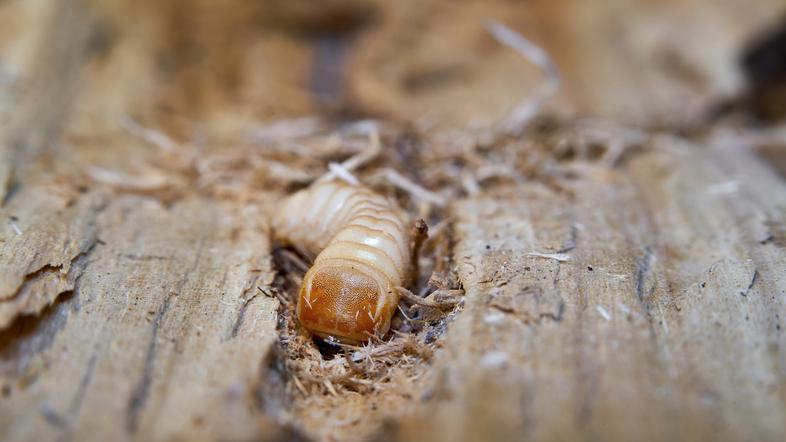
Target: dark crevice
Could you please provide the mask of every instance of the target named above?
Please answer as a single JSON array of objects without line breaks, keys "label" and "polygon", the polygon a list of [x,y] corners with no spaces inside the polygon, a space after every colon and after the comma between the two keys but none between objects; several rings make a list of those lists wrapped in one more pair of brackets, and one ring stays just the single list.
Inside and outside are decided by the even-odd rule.
[{"label": "dark crevice", "polygon": [[649,246],[645,246],[645,254],[637,260],[637,267],[635,289],[638,300],[641,302],[645,302],[645,287],[646,279],[650,270],[654,258],[652,250]]},{"label": "dark crevice", "polygon": [[280,424],[291,405],[291,397],[287,391],[287,386],[290,381],[287,366],[288,357],[280,342],[272,346],[263,360],[261,372],[259,377],[260,383],[255,389],[256,407],[266,415],[275,420],[279,430],[275,433],[288,436],[283,440],[300,441],[307,441],[311,440],[295,427],[289,424]]},{"label": "dark crevice", "polygon": [[786,117],[786,106],[782,100],[786,95],[786,15],[771,28],[755,38],[746,49],[741,57],[740,64],[748,80],[748,95],[744,100],[755,117],[764,122],[770,122],[782,120]]},{"label": "dark crevice", "polygon": [[21,183],[15,178],[12,167],[10,174],[7,179],[6,188],[5,194],[3,196],[1,204],[0,202],[0,207],[6,207],[10,202],[14,196],[18,194],[21,188]]},{"label": "dark crevice", "polygon": [[578,229],[574,223],[570,230],[570,238],[564,247],[556,251],[556,253],[565,253],[569,252],[573,250],[577,247],[578,235]]},{"label": "dark crevice", "polygon": [[171,304],[172,299],[179,295],[191,276],[197,268],[201,260],[204,247],[205,239],[201,238],[196,248],[194,263],[183,275],[174,288],[165,298],[154,319],[152,327],[151,337],[148,345],[141,377],[128,401],[128,407],[126,417],[126,428],[127,432],[133,434],[138,429],[139,417],[142,410],[148,398],[153,376],[153,370],[158,348],[158,333],[165,316]]},{"label": "dark crevice", "polygon": [[45,402],[40,405],[39,411],[42,417],[46,423],[58,429],[62,429],[67,427],[67,419],[63,416],[58,413],[49,403]]},{"label": "dark crevice", "polygon": [[336,357],[340,357],[345,353],[344,348],[331,341],[328,339],[324,339],[315,335],[312,340],[324,360],[330,360]]},{"label": "dark crevice", "polygon": [[238,334],[244,320],[246,312],[250,303],[256,298],[252,296],[252,298],[243,303],[239,311],[236,319],[232,327],[230,334],[230,338],[235,338]]},{"label": "dark crevice", "polygon": [[43,405],[41,409],[42,415],[47,422],[55,426],[63,431],[58,438],[58,442],[65,442],[73,439],[73,430],[77,419],[81,410],[85,395],[88,387],[92,381],[93,374],[98,358],[98,354],[94,353],[89,360],[83,376],[71,400],[71,402],[66,415],[59,413],[47,404]]},{"label": "dark crevice", "polygon": [[539,315],[539,319],[548,319],[560,323],[563,319],[565,308],[565,302],[560,300],[556,313],[549,312],[541,313]]},{"label": "dark crevice", "polygon": [[[226,333],[222,340],[227,341],[236,338],[240,332],[248,309],[251,303],[255,300],[257,296],[261,294],[268,297],[272,297],[272,294],[259,285],[259,270],[251,270],[249,276],[250,280],[247,286],[238,297],[242,304],[236,314],[235,319],[231,327]],[[226,270],[222,276],[222,280],[219,286],[224,287],[228,276]]]},{"label": "dark crevice", "polygon": [[754,285],[757,281],[759,277],[759,271],[756,269],[753,274],[751,280],[749,284],[745,290],[740,292],[740,296],[747,297]]},{"label": "dark crevice", "polygon": [[24,292],[26,285],[37,280],[46,278],[50,276],[60,274],[63,267],[63,264],[58,265],[46,264],[41,267],[25,275],[22,283],[16,293],[12,298],[23,292]]},{"label": "dark crevice", "polygon": [[140,254],[135,254],[126,253],[119,255],[130,260],[137,261],[161,261],[172,260],[172,257],[161,256]]},{"label": "dark crevice", "polygon": [[39,315],[21,315],[7,328],[0,332],[0,374],[16,377],[22,374],[33,357],[50,347],[58,333],[63,329],[70,313],[78,310],[79,301],[73,290],[61,294],[53,304],[47,307]]},{"label": "dark crevice", "polygon": [[255,395],[257,408],[263,411],[268,415],[272,417],[280,417],[289,405],[290,399],[286,390],[286,386],[289,380],[287,375],[286,362],[286,356],[279,345],[275,344],[271,348],[262,363],[262,369],[260,375],[261,382],[257,389],[257,394]]},{"label": "dark crevice", "polygon": [[133,433],[137,430],[139,414],[147,399],[149,394],[157,348],[158,348],[158,332],[164,317],[170,305],[171,300],[174,295],[170,294],[165,299],[158,311],[153,322],[151,337],[148,346],[141,378],[134,389],[129,401],[126,419],[126,429],[128,433]]},{"label": "dark crevice", "polygon": [[87,389],[92,381],[93,374],[98,360],[98,354],[94,353],[89,360],[83,376],[73,397],[69,409],[69,415],[71,416],[72,420],[75,419],[81,409]]},{"label": "dark crevice", "polygon": [[[264,289],[254,283],[242,293],[240,298],[243,303],[238,311],[236,318],[229,332],[224,340],[232,339],[237,337],[244,322],[246,313],[249,306],[256,298],[260,293],[271,298],[272,295]],[[225,272],[221,285],[223,288],[227,276]],[[258,280],[255,277],[255,282]]]}]

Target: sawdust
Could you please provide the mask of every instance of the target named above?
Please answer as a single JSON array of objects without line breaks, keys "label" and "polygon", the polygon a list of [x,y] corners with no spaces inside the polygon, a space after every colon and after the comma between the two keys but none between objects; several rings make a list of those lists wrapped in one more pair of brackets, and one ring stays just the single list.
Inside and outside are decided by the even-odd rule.
[{"label": "sawdust", "polygon": [[[295,309],[297,296],[303,276],[308,267],[296,254],[286,250],[277,250],[275,257],[279,273],[273,286],[263,289],[280,298],[279,324],[281,351],[279,364],[287,376],[286,394],[289,398],[289,411],[285,420],[317,439],[361,440],[373,434],[379,422],[403,413],[426,389],[429,362],[439,348],[448,323],[461,311],[459,303],[432,305],[417,304],[407,309],[400,305],[398,314],[393,318],[390,335],[382,339],[374,339],[362,346],[352,346],[335,342],[315,341],[297,324]],[[454,276],[430,277],[422,290],[436,294],[458,284]],[[435,269],[428,263],[423,269],[434,275]],[[453,294],[460,296],[464,291],[454,289]]]}]

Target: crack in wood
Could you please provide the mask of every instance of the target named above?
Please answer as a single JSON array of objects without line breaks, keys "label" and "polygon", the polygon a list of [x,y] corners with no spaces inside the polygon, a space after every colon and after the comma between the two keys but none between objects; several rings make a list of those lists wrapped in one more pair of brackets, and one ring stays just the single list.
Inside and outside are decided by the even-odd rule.
[{"label": "crack in wood", "polygon": [[[92,240],[87,249],[75,255],[69,262],[69,269],[67,273],[62,274],[65,264],[46,264],[34,271],[25,275],[23,282],[15,292],[9,297],[1,300],[4,302],[15,299],[25,292],[30,285],[40,280],[50,277],[57,277],[67,281],[71,280],[75,283],[85,270],[87,263],[86,257],[95,249],[96,242]],[[59,292],[53,296],[54,299],[66,292],[74,291],[70,289]]]},{"label": "crack in wood", "polygon": [[553,321],[558,323],[562,321],[563,319],[565,308],[565,301],[560,301],[559,305],[558,303],[557,313],[549,312],[539,313],[539,320],[544,319],[549,319]]},{"label": "crack in wood", "polygon": [[570,233],[570,237],[568,241],[564,247],[556,251],[556,253],[566,253],[573,250],[577,247],[578,235],[578,229],[575,223],[571,225]]},{"label": "crack in wood", "polygon": [[57,412],[52,406],[47,403],[42,404],[41,409],[41,413],[45,420],[51,425],[63,431],[57,439],[58,442],[66,442],[73,439],[73,435],[74,427],[83,403],[86,391],[92,380],[93,373],[98,359],[98,354],[94,353],[89,360],[84,374],[72,398],[66,415]]},{"label": "crack in wood", "polygon": [[0,370],[5,374],[19,375],[23,373],[34,356],[42,352],[51,346],[56,336],[66,324],[68,315],[71,310],[70,303],[76,298],[73,293],[66,293],[59,297],[57,302],[46,309],[39,316],[26,315],[18,316],[11,326],[0,332]]},{"label": "crack in wood", "polygon": [[[252,281],[242,293],[240,298],[243,303],[238,311],[237,316],[228,335],[224,340],[236,338],[244,321],[246,312],[250,303],[257,297],[260,292],[267,296],[271,296],[267,292],[257,285],[259,279],[258,272],[252,270],[250,273],[258,275],[252,278]],[[225,280],[227,276],[226,271],[222,279]],[[222,286],[224,285],[222,281]]]},{"label": "crack in wood", "polygon": [[[559,300],[559,302],[556,314],[547,312],[548,313],[541,313],[539,318],[548,318],[558,323],[562,321],[565,309],[565,302],[562,296],[559,286],[559,275],[560,275],[562,266],[558,265],[557,264],[552,281],[552,288],[556,296]],[[577,230],[574,223],[572,233],[572,240],[575,248],[577,236]]]},{"label": "crack in wood", "polygon": [[17,290],[6,299],[12,299],[17,296],[22,292],[23,292],[27,285],[38,280],[43,279],[49,276],[58,274],[62,272],[64,264],[54,264],[48,263],[33,271],[25,275],[22,283]]},{"label": "crack in wood", "polygon": [[510,314],[526,324],[531,324],[540,325],[545,320],[550,320],[557,323],[561,322],[564,318],[565,302],[562,301],[558,304],[556,312],[540,312],[536,316],[525,310],[520,310],[514,307],[501,304],[495,301],[492,301],[486,305],[503,313]]},{"label": "crack in wood", "polygon": [[89,360],[85,372],[73,397],[69,409],[69,413],[74,420],[81,409],[87,389],[92,381],[92,377],[98,360],[98,354],[94,353]]},{"label": "crack in wood", "polygon": [[759,277],[759,273],[758,269],[754,269],[754,272],[752,276],[751,280],[749,284],[745,290],[740,292],[740,296],[747,297],[754,285],[757,281]]},{"label": "crack in wood", "polygon": [[152,371],[154,367],[154,362],[158,345],[158,333],[164,316],[169,308],[171,300],[174,294],[169,294],[165,299],[153,322],[151,337],[147,349],[142,376],[134,389],[129,401],[126,419],[126,428],[127,432],[132,434],[137,431],[139,415],[149,395],[150,385],[152,381]]},{"label": "crack in wood", "polygon": [[253,295],[251,298],[243,303],[239,311],[236,319],[231,330],[230,339],[237,337],[238,334],[244,320],[246,312],[250,303],[257,297]]},{"label": "crack in wood", "polygon": [[649,246],[645,246],[645,254],[636,261],[637,267],[635,289],[636,295],[640,302],[644,302],[645,288],[644,286],[646,278],[650,272],[654,257],[652,250]]},{"label": "crack in wood", "polygon": [[183,276],[176,285],[175,289],[166,296],[153,321],[151,337],[147,349],[141,378],[134,389],[129,399],[126,416],[126,431],[131,434],[134,434],[138,428],[139,418],[141,412],[148,398],[153,376],[154,363],[158,347],[158,333],[164,317],[169,309],[172,299],[180,294],[183,288],[200,263],[206,238],[202,237],[199,241],[193,265],[185,272]]},{"label": "crack in wood", "polygon": [[0,207],[6,207],[10,202],[14,196],[18,194],[21,188],[21,185],[19,181],[15,179],[14,174],[14,169],[12,164],[11,169],[7,180],[5,193],[2,198],[2,202],[0,202]]},{"label": "crack in wood", "polygon": [[67,425],[67,419],[61,415],[47,402],[43,402],[40,406],[39,411],[45,422],[54,427],[60,429],[64,429]]},{"label": "crack in wood", "polygon": [[161,261],[172,260],[172,257],[138,254],[126,253],[119,255],[130,260],[137,261]]}]

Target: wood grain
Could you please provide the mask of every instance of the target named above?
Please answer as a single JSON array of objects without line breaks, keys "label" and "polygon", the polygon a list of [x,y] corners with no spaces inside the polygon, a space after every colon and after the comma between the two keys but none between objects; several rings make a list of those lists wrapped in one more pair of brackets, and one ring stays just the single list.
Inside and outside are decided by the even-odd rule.
[{"label": "wood grain", "polygon": [[256,286],[270,281],[271,275],[267,238],[246,219],[196,198],[168,208],[141,197],[120,197],[102,211],[98,224],[100,241],[90,253],[73,293],[39,318],[27,318],[4,332],[2,342],[2,382],[5,393],[2,405],[3,440],[32,440],[64,438],[115,440],[133,436],[142,440],[179,438],[246,437],[256,431],[255,400],[250,394],[275,335],[277,301],[261,295]]},{"label": "wood grain", "polygon": [[[676,439],[779,440],[786,431],[784,304],[786,251],[772,242],[768,226],[784,224],[784,183],[747,153],[734,148],[710,149],[666,139],[656,142],[657,151],[635,158],[625,172],[601,172],[572,184],[573,199],[536,185],[526,186],[512,194],[486,195],[457,204],[459,242],[455,254],[468,297],[466,310],[450,328],[442,360],[436,363],[436,382],[431,400],[419,406],[415,425],[409,417],[400,424],[398,439],[450,440],[509,439],[548,440],[672,440]],[[526,255],[533,251],[551,253],[562,250],[571,256],[567,263]]]},{"label": "wood grain", "polygon": [[19,314],[37,314],[61,293],[72,291],[76,281],[82,273],[89,254],[96,245],[97,237],[96,218],[104,206],[103,197],[97,194],[91,194],[74,201],[57,194],[53,186],[42,186],[38,188],[20,190],[0,212],[0,216],[5,220],[4,229],[7,233],[0,245],[0,320],[0,329],[6,328]]},{"label": "wood grain", "polygon": [[[782,1],[701,3],[693,0],[653,2],[461,2],[364,3],[336,0],[316,7],[309,2],[249,1],[12,1],[0,6],[0,440],[332,440],[332,429],[357,440],[783,440],[786,433],[786,184],[776,171],[786,143],[776,130],[766,143],[750,143],[713,128],[684,130],[704,108],[740,86],[734,57],[745,40],[784,9]],[[419,378],[397,392],[337,393],[326,399],[298,396],[287,371],[278,331],[279,299],[256,289],[274,284],[276,274],[266,220],[273,202],[363,146],[343,123],[372,116],[380,122],[386,152],[358,174],[362,179],[388,167],[451,198],[440,211],[407,199],[412,215],[432,214],[446,241],[440,263],[454,263],[467,297],[428,362],[411,357]],[[547,48],[564,73],[561,93],[549,108],[561,114],[601,115],[660,129],[609,165],[570,149],[576,121],[555,119],[567,141],[553,146],[539,138],[537,126],[523,138],[497,142],[466,127],[496,121],[540,82],[539,72],[485,35],[480,20],[497,17]],[[488,164],[515,174],[490,175],[474,188],[468,178]],[[407,193],[383,183],[377,187],[405,200]],[[439,132],[433,122],[446,123],[450,133]],[[766,146],[768,162],[753,154]],[[324,411],[338,403],[348,409]]]}]

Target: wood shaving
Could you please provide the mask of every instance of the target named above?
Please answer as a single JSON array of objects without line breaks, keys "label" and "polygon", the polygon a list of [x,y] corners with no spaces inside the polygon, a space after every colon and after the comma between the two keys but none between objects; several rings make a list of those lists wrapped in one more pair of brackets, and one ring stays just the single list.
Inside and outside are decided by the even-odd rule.
[{"label": "wood shaving", "polygon": [[566,262],[570,260],[570,255],[563,253],[548,253],[530,252],[525,255],[529,256],[538,257],[548,259],[552,259],[561,262]]}]

